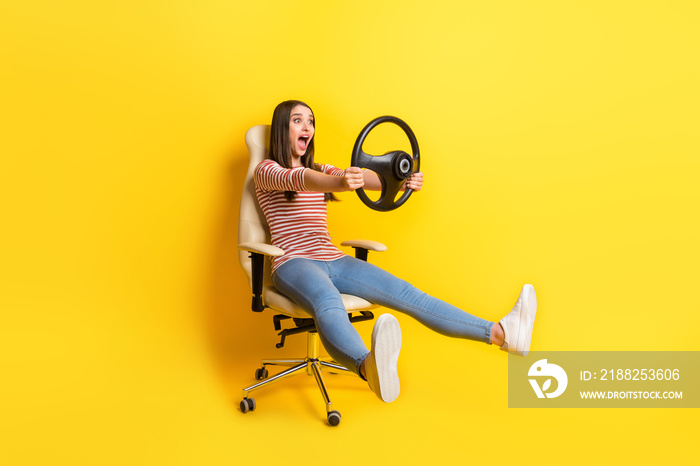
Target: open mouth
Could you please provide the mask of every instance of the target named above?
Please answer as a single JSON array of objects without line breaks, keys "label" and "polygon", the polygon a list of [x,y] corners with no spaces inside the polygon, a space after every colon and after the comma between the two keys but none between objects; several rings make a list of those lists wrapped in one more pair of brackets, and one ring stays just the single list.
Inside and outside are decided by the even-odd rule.
[{"label": "open mouth", "polygon": [[303,135],[305,136],[301,136],[298,140],[298,144],[299,148],[303,151],[306,151],[310,139],[308,135]]}]

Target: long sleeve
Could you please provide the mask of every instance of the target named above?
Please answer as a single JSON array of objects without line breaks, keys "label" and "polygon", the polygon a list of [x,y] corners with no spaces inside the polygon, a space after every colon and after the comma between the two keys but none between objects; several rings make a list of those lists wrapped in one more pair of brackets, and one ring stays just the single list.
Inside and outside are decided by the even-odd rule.
[{"label": "long sleeve", "polygon": [[284,168],[274,161],[270,159],[266,159],[256,166],[254,174],[254,181],[257,188],[264,191],[307,191],[304,181],[304,173],[308,168],[299,167],[290,169]]}]

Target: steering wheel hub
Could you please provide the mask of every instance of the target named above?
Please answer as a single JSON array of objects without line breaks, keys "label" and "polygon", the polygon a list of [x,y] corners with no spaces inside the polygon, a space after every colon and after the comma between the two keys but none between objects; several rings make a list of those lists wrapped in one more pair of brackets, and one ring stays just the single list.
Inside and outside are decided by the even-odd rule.
[{"label": "steering wheel hub", "polygon": [[404,180],[408,178],[412,175],[413,171],[413,161],[412,157],[408,154],[402,151],[396,151],[394,154],[393,159],[394,175],[397,180]]}]

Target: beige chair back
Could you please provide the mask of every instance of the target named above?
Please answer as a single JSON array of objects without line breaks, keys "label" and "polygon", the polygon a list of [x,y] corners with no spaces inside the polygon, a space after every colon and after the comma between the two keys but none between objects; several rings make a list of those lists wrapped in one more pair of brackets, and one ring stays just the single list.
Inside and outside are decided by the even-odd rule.
[{"label": "beige chair back", "polygon": [[[249,154],[249,163],[240,204],[238,240],[239,243],[253,242],[270,243],[269,229],[263,213],[258,204],[253,177],[255,168],[260,162],[268,157],[268,149],[270,134],[270,125],[259,125],[251,128],[247,131],[245,139]],[[248,251],[239,251],[239,260],[248,277],[249,283],[252,288],[252,266]],[[263,287],[271,286],[271,276],[270,261],[266,258]]]}]

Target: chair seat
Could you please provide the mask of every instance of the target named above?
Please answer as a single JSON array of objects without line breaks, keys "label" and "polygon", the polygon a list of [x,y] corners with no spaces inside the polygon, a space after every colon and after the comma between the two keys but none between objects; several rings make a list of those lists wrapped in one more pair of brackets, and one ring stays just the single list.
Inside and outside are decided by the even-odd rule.
[{"label": "chair seat", "polygon": [[[291,300],[277,291],[274,287],[268,286],[263,289],[263,302],[273,310],[294,318],[313,318],[308,313],[299,307]],[[344,305],[348,313],[374,309],[380,306],[371,303],[362,298],[353,295],[341,294]]]}]

